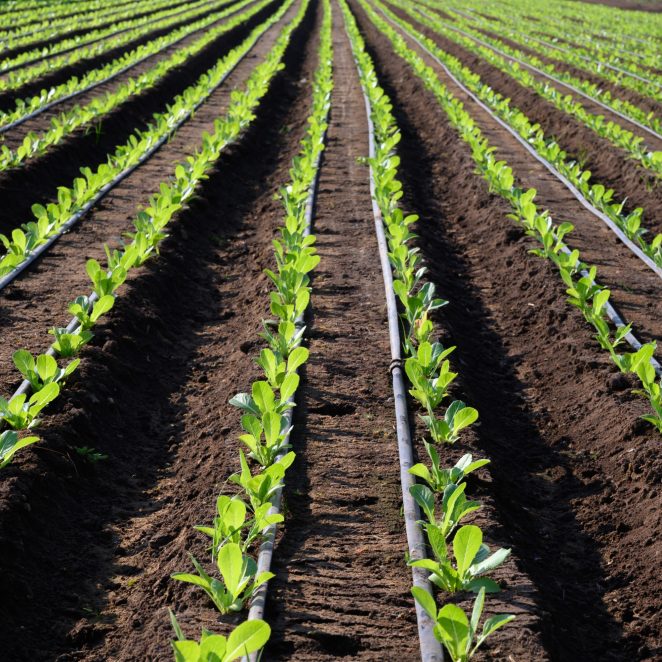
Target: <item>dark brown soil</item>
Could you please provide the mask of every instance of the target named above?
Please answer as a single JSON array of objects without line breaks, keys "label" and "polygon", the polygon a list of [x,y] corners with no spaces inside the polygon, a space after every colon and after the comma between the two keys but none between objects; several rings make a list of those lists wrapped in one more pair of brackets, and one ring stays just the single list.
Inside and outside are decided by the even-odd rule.
[{"label": "dark brown soil", "polygon": [[[567,305],[558,277],[546,263],[526,253],[530,243],[505,217],[509,210],[502,200],[489,194],[486,184],[472,174],[474,168],[469,152],[436,104],[403,61],[395,59],[386,40],[371,27],[361,10],[353,4],[377,61],[378,69],[405,137],[399,146],[409,205],[423,216],[417,227],[423,252],[440,294],[452,302],[438,315],[448,345],[459,345],[454,362],[460,373],[458,389],[481,413],[481,423],[468,447],[491,459],[491,481],[480,488],[490,494],[503,527],[496,540],[513,548],[518,567],[531,578],[546,656],[556,660],[651,660],[659,658],[660,594],[648,579],[659,549],[659,437],[634,418],[645,410],[645,403],[629,393],[579,315]],[[501,660],[511,653],[511,639],[487,657]],[[525,653],[520,659],[540,659],[538,654]],[[509,634],[515,639],[519,627],[513,626]]]},{"label": "dark brown soil", "polygon": [[[204,541],[191,527],[212,518],[215,497],[230,473],[237,469],[238,414],[226,401],[235,393],[246,388],[258,374],[252,360],[260,319],[268,315],[267,280],[261,270],[270,264],[271,238],[282,213],[272,194],[287,177],[288,169],[306,125],[315,36],[312,9],[288,50],[286,68],[264,101],[255,125],[223,159],[190,208],[179,215],[160,257],[133,278],[83,358],[83,365],[42,433],[48,443],[17,461],[3,477],[0,500],[0,552],[4,569],[0,608],[6,626],[0,633],[0,646],[10,660],[90,659],[159,660],[167,658],[171,633],[166,607],[175,608],[188,635],[198,636],[201,626],[218,628],[214,608],[190,588],[168,579],[172,571],[189,569],[188,551],[205,559]],[[92,446],[110,458],[90,466],[73,451],[75,446]],[[274,29],[258,45],[244,76],[278,35]],[[45,321],[38,324],[45,343]],[[206,127],[200,114],[198,134]],[[296,6],[285,18],[292,19]],[[60,294],[62,304],[70,297]]]},{"label": "dark brown soil", "polygon": [[[224,632],[242,616],[223,619],[197,589],[169,579],[171,572],[190,569],[189,552],[206,561],[205,539],[191,527],[212,521],[215,497],[238,466],[239,415],[227,400],[257,378],[260,320],[268,315],[269,282],[262,270],[272,265],[272,238],[283,217],[274,192],[289,179],[289,166],[305,130],[321,20],[321,3],[315,2],[287,51],[285,69],[277,76],[250,129],[222,157],[193,202],[174,219],[160,255],[133,274],[83,356],[82,364],[39,429],[43,440],[3,470],[0,485],[0,657],[8,662],[170,660],[168,607],[173,608],[188,636],[197,637],[203,627]],[[459,374],[452,393],[480,410],[480,420],[456,447],[442,448],[450,464],[466,452],[492,460],[468,485],[468,494],[485,504],[475,518],[491,547],[512,547],[512,556],[497,574],[504,591],[489,598],[486,611],[516,613],[517,621],[495,635],[474,660],[573,661],[660,660],[661,604],[655,574],[660,548],[659,436],[637,418],[648,407],[617,372],[580,315],[565,302],[564,288],[552,267],[527,252],[532,244],[506,216],[511,209],[475,173],[471,155],[433,98],[351,0],[404,136],[399,150],[406,208],[420,214],[417,242],[439,294],[451,302],[435,316],[444,344],[458,346],[451,363]],[[311,357],[302,374],[292,442],[298,455],[284,491],[286,521],[279,534],[266,615],[274,630],[264,660],[417,660],[418,644],[405,552],[384,297],[372,217],[367,167],[356,160],[367,153],[365,109],[338,6],[334,3],[335,86],[314,222],[321,262],[315,274],[307,334]],[[47,327],[67,321],[66,302],[90,289],[83,265],[88,257],[103,259],[103,242],[116,243],[142,205],[227,108],[230,92],[243,84],[296,6],[168,143],[0,296],[0,392],[7,396],[19,382],[10,355],[18,346],[41,352],[49,341]],[[660,284],[497,126],[458,92],[494,146],[557,219],[577,225],[571,242],[599,266],[600,277],[643,339],[661,336]],[[248,27],[234,31],[165,81],[105,119],[99,138],[79,133],[17,174],[0,179],[3,206],[0,229],[17,225],[17,215],[84,164],[102,161],[107,150],[248,33]],[[578,127],[562,127],[561,117],[484,66],[465,60],[576,150],[598,151],[605,162],[602,173],[634,191],[636,169]],[[96,463],[85,461],[75,450],[86,445],[109,457]],[[637,192],[657,212],[660,192]],[[468,611],[472,600],[461,594],[451,598]],[[421,434],[412,405],[412,428]]]},{"label": "dark brown soil", "polygon": [[333,107],[319,188],[314,225],[321,262],[315,272],[308,329],[311,357],[299,392],[293,446],[298,455],[285,491],[287,514],[284,536],[276,550],[275,570],[266,617],[275,630],[265,656],[268,660],[395,659],[416,660],[418,650],[415,612],[410,592],[411,574],[403,559],[407,548],[401,511],[401,495],[393,403],[388,366],[390,360],[383,285],[370,198],[368,170],[356,160],[368,153],[367,121],[360,86],[338,5],[334,5],[335,51]]},{"label": "dark brown soil", "polygon": [[466,66],[481,77],[482,82],[511,100],[511,104],[519,109],[535,124],[539,124],[548,138],[554,138],[571,159],[579,160],[593,175],[591,181],[614,189],[617,201],[626,200],[625,210],[630,211],[638,206],[645,209],[644,224],[654,234],[662,232],[662,218],[658,212],[662,203],[662,189],[656,176],[650,171],[640,166],[628,154],[597,134],[574,117],[562,111],[480,57],[440,35],[414,19],[403,11],[393,7],[395,13],[413,25],[445,51],[456,57]]}]

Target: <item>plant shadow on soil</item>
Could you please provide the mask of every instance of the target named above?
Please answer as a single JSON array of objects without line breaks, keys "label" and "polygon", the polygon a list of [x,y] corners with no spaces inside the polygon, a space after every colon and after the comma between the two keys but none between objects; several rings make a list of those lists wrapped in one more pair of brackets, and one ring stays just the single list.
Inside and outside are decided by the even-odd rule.
[{"label": "plant shadow on soil", "polygon": [[[421,239],[417,242],[428,270],[428,278],[437,285],[439,295],[456,303],[443,308],[439,316],[452,331],[447,345],[458,345],[463,364],[457,383],[469,402],[480,411],[481,425],[476,427],[477,445],[491,461],[490,469],[493,479],[491,490],[501,520],[509,525],[499,526],[502,542],[511,542],[517,563],[531,578],[536,588],[544,645],[554,660],[622,659],[625,649],[637,652],[638,642],[631,637],[625,638],[621,625],[606,610],[604,600],[606,582],[595,540],[585,533],[577,519],[571,499],[590,494],[595,487],[585,486],[576,479],[566,458],[541,437],[535,418],[523,407],[526,384],[517,376],[514,363],[499,333],[490,322],[491,314],[484,306],[480,291],[470,280],[457,275],[471,273],[471,266],[464,256],[464,252],[442,228],[448,221],[438,207],[439,191],[420,173],[433,173],[432,163],[439,158],[440,142],[429,142],[420,136],[416,125],[427,112],[417,112],[416,107],[429,102],[425,97],[408,97],[405,102],[368,38],[365,45],[374,62],[381,85],[392,102],[394,115],[403,136],[397,148],[402,164],[398,172],[405,191],[405,204],[422,217],[415,229]],[[552,467],[561,468],[563,477],[555,483],[543,479],[540,474]],[[466,181],[479,176],[466,167]],[[363,12],[355,10],[362,26],[366,25]],[[512,440],[519,439],[522,449],[519,453]],[[457,137],[455,149],[465,149]],[[566,589],[572,601],[565,601]],[[453,168],[461,167],[459,158]]]},{"label": "plant shadow on soil", "polygon": [[[94,342],[83,352],[84,362],[50,415],[52,421],[41,430],[49,445],[37,446],[34,455],[7,468],[0,486],[0,557],[4,571],[0,580],[0,648],[6,661],[49,660],[98,643],[113,626],[99,618],[108,604],[108,592],[118,588],[115,577],[122,576],[130,583],[142,570],[117,561],[125,553],[112,530],[165,506],[173,498],[152,491],[170,472],[169,466],[184,430],[185,400],[174,397],[190,378],[192,364],[204,349],[203,331],[206,324],[235,316],[227,313],[234,302],[224,302],[213,289],[219,257],[219,236],[232,240],[245,226],[245,215],[259,199],[289,137],[279,130],[294,99],[304,62],[300,54],[313,25],[316,5],[314,1],[285,54],[285,69],[278,74],[257,113],[257,118],[234,147],[228,148],[190,206],[178,215],[162,248],[162,257],[152,261],[127,285],[108,322],[98,329]],[[74,446],[91,446],[110,457],[92,467],[72,459]],[[175,535],[153,538],[147,530],[137,544],[153,549],[154,557]],[[169,579],[152,588],[172,592]],[[235,446],[227,451],[234,466]],[[142,627],[139,618],[132,627]]]}]

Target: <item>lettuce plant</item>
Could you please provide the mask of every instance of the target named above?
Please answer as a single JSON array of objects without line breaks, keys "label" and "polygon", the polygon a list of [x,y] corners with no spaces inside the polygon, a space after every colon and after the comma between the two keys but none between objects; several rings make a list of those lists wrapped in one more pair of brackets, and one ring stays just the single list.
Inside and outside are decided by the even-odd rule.
[{"label": "lettuce plant", "polygon": [[485,600],[485,589],[481,587],[476,598],[470,620],[462,609],[454,604],[447,604],[438,609],[431,595],[427,592],[418,587],[412,587],[411,591],[416,600],[433,620],[435,637],[445,646],[453,662],[468,662],[487,638],[497,630],[513,620],[516,616],[503,614],[493,616],[484,622],[482,630],[478,635],[478,630]]},{"label": "lettuce plant", "polygon": [[227,637],[204,630],[199,642],[186,639],[176,619],[174,613],[170,612],[170,616],[177,639],[172,642],[172,646],[176,662],[232,662],[261,649],[269,639],[271,631],[269,626],[264,620],[257,620],[247,621],[238,625]]},{"label": "lettuce plant", "polygon": [[28,350],[19,350],[13,354],[13,362],[22,375],[30,384],[34,392],[38,392],[46,385],[55,382],[60,382],[66,377],[73,373],[80,363],[79,359],[72,361],[64,368],[60,368],[55,358],[48,354],[42,354],[38,356],[36,360]]},{"label": "lettuce plant", "polygon": [[510,554],[510,549],[500,549],[491,554],[488,546],[482,542],[483,536],[480,528],[472,524],[461,527],[454,536],[452,545],[455,565],[450,560],[445,536],[439,531],[429,531],[428,539],[435,558],[410,561],[409,565],[430,571],[430,581],[443,590],[450,593],[461,591],[472,591],[478,593],[481,589],[491,593],[500,591],[497,583],[484,575],[500,566]]},{"label": "lettuce plant", "polygon": [[202,588],[212,601],[221,614],[240,611],[259,586],[273,577],[273,573],[264,572],[257,575],[257,564],[253,558],[243,553],[240,544],[229,542],[220,547],[215,555],[215,560],[221,579],[212,578],[204,569],[194,556],[190,556],[197,574],[187,573],[176,573],[172,575],[172,579],[193,584]]},{"label": "lettuce plant", "polygon": [[424,463],[418,463],[409,469],[409,473],[423,479],[429,486],[431,490],[438,492],[442,492],[451,484],[459,485],[466,477],[470,473],[488,464],[491,461],[484,459],[473,461],[471,454],[464,454],[452,468],[442,468],[438,450],[434,445],[424,441],[425,447],[431,462],[431,466],[429,469]]}]

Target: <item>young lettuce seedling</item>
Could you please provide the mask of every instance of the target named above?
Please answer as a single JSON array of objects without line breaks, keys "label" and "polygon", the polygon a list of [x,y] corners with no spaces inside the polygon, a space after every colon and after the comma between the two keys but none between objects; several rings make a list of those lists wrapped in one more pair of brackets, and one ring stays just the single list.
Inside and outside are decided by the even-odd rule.
[{"label": "young lettuce seedling", "polygon": [[478,418],[478,411],[474,408],[466,406],[462,401],[453,401],[447,409],[445,413],[444,418],[440,419],[432,416],[420,416],[426,424],[434,441],[438,443],[442,442],[451,443],[455,443],[459,437],[459,432],[474,423]]},{"label": "young lettuce seedling", "polygon": [[429,536],[432,530],[438,530],[443,537],[448,537],[463,518],[482,507],[479,502],[467,500],[465,493],[466,482],[459,485],[450,484],[443,491],[441,507],[442,516],[440,520],[436,520],[435,509],[435,496],[428,486],[417,484],[410,487],[410,492],[423,511],[428,520],[425,526]]},{"label": "young lettuce seedling", "polygon": [[481,529],[473,525],[465,525],[458,530],[453,540],[453,552],[456,563],[455,568],[448,557],[448,550],[445,538],[437,529],[429,531],[428,537],[435,559],[425,559],[410,561],[409,565],[422,568],[431,572],[429,579],[441,589],[451,593],[463,590],[477,592],[483,590],[492,593],[500,591],[499,585],[493,580],[483,576],[500,566],[510,554],[510,549],[500,549],[490,555],[489,547],[482,542],[483,538]]},{"label": "young lettuce seedling", "polygon": [[70,357],[75,355],[81,348],[85,344],[94,336],[90,331],[80,329],[75,333],[71,333],[67,332],[66,328],[58,327],[53,327],[48,333],[54,336],[55,340],[52,346],[59,356],[64,357]]},{"label": "young lettuce seedling", "polygon": [[198,574],[184,573],[176,573],[172,575],[173,579],[193,584],[201,587],[210,598],[221,614],[239,611],[243,608],[244,604],[253,594],[258,587],[274,576],[272,572],[264,572],[257,576],[257,565],[253,557],[243,554],[240,544],[230,542],[221,547],[216,554],[216,565],[223,581],[209,576],[194,556],[190,557]]},{"label": "young lettuce seedling", "polygon": [[290,452],[267,468],[253,476],[243,451],[240,452],[241,473],[231,475],[229,480],[243,488],[250,500],[252,508],[256,511],[265,504],[270,504],[270,498],[281,483],[286,471],[291,465],[295,458],[294,452]]},{"label": "young lettuce seedling", "polygon": [[419,463],[409,469],[409,473],[425,480],[433,491],[442,492],[451,484],[460,485],[468,474],[488,464],[490,460],[484,459],[473,462],[471,454],[466,454],[451,468],[442,468],[440,462],[439,454],[435,446],[429,443],[424,441],[425,447],[432,463],[430,470],[426,465]]},{"label": "young lettuce seedling", "polygon": [[[300,345],[303,335],[305,331],[305,327],[297,327],[292,321],[280,322],[277,324],[273,321],[263,321],[264,330],[260,335],[268,344],[274,353],[284,358],[288,356],[294,349]],[[277,332],[271,331],[272,327],[277,327]]]},{"label": "young lettuce seedling", "polygon": [[40,390],[32,395],[28,401],[25,394],[15,396],[8,401],[0,397],[0,418],[4,419],[9,426],[16,430],[22,430],[36,427],[40,420],[36,418],[41,411],[58,396],[60,389],[59,384],[51,382]]},{"label": "young lettuce seedling", "polygon": [[259,620],[246,621],[237,626],[227,637],[203,630],[200,642],[186,639],[172,611],[170,611],[170,617],[177,640],[172,642],[172,646],[175,657],[175,662],[232,662],[259,650],[266,644],[270,637],[271,632],[270,627],[265,621]]},{"label": "young lettuce seedling", "polygon": [[481,588],[475,600],[470,621],[461,608],[454,604],[447,604],[438,610],[432,596],[426,591],[418,587],[411,587],[412,595],[434,621],[434,635],[446,648],[453,662],[468,662],[486,639],[498,629],[515,619],[515,615],[498,614],[486,620],[483,625],[482,633],[478,636],[478,628],[484,605],[485,597],[485,589]]},{"label": "young lettuce seedling", "polygon": [[13,430],[6,430],[0,434],[0,468],[3,468],[9,464],[17,451],[39,441],[38,437],[34,436],[19,438],[18,433]]},{"label": "young lettuce seedling", "polygon": [[38,355],[36,362],[31,353],[26,350],[19,350],[13,354],[13,362],[25,379],[29,381],[34,392],[41,390],[45,385],[55,382],[60,382],[77,368],[80,362],[79,359],[72,361],[64,368],[59,367],[55,358],[47,354]]},{"label": "young lettuce seedling", "polygon": [[96,323],[101,316],[109,311],[114,307],[115,299],[111,293],[100,297],[93,305],[87,296],[79,296],[69,305],[68,309],[71,314],[75,316],[83,330],[88,330]]},{"label": "young lettuce seedling", "polygon": [[220,548],[228,542],[233,542],[241,545],[242,551],[246,552],[249,547],[260,535],[267,526],[284,521],[283,514],[268,514],[271,504],[267,502],[254,509],[253,517],[247,516],[248,512],[246,504],[237,496],[231,498],[221,494],[217,500],[217,514],[211,527],[203,526],[195,526],[196,530],[206,534],[212,539],[212,560]]}]

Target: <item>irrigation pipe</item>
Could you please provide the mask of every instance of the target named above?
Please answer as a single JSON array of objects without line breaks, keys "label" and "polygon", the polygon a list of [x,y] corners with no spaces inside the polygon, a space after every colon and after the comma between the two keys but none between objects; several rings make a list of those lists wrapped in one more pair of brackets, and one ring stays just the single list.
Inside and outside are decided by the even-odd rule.
[{"label": "irrigation pipe", "polygon": [[100,189],[97,194],[63,224],[57,233],[53,235],[44,243],[31,252],[27,258],[10,272],[0,279],[0,290],[2,290],[44,253],[49,249],[52,244],[68,231],[91,209],[116,186],[146,161],[164,144],[169,140],[172,136],[209,98],[226,80],[236,68],[251,52],[255,45],[275,24],[273,24],[255,38],[247,51],[222,77],[218,83],[208,90],[207,95],[196,104],[165,134],[143,153],[136,163],[120,172],[115,178]]},{"label": "irrigation pipe", "polygon": [[[590,206],[576,188],[558,172],[512,129],[492,112],[486,105],[461,83],[457,79],[442,62],[421,43],[417,38],[401,28],[383,12],[384,17],[396,28],[400,30],[415,42],[439,64],[450,78],[484,110],[521,143],[525,149],[571,190],[575,196],[588,210],[606,223],[633,252],[640,252],[645,261],[655,272],[658,276],[662,277],[662,269],[650,261],[613,223],[610,219]],[[611,322],[618,328],[625,326],[624,321],[611,304],[607,302],[605,310]],[[635,350],[639,350],[642,346],[641,342],[630,332],[624,337]],[[662,376],[662,366],[652,357],[650,362],[658,375]],[[565,254],[571,254],[570,250],[566,244],[562,242],[561,249]],[[585,269],[581,271],[583,277],[590,275]]]},{"label": "irrigation pipe", "polygon": [[[608,216],[591,205],[578,189],[548,161],[544,158],[514,129],[498,116],[482,101],[462,83],[458,79],[438,57],[431,52],[420,40],[401,27],[382,11],[382,15],[390,22],[392,26],[408,36],[412,40],[434,60],[444,71],[449,78],[482,109],[488,114],[526,149],[528,153],[542,165],[558,180],[563,184],[582,205],[588,211],[604,223],[633,254],[637,257],[659,277],[662,278],[662,269],[633,242],[624,233]],[[429,17],[425,12],[420,12]]]},{"label": "irrigation pipe", "polygon": [[[271,524],[263,530],[263,539],[258,556],[256,576],[270,571],[275,544],[275,538],[277,530],[277,524]],[[317,155],[314,166],[315,170],[315,175],[310,185],[305,208],[305,226],[302,232],[303,237],[309,236],[311,232],[319,182],[320,167],[323,151],[322,149]],[[268,590],[268,581],[259,586],[252,597],[251,604],[247,618],[248,621],[263,619]],[[283,487],[285,483],[281,482],[271,500],[271,507],[268,512],[269,515],[280,514]],[[258,662],[260,656],[259,652],[255,652],[243,658],[244,662]],[[295,323],[298,332],[304,325],[305,311],[296,318]],[[284,415],[287,421],[287,428],[291,427],[293,414],[293,408],[288,408]],[[284,440],[284,449],[290,448],[290,435],[289,431]],[[283,451],[276,456],[276,462],[282,459],[287,452]],[[322,137],[322,145],[326,145],[327,130],[325,130]],[[294,394],[286,402],[295,405]],[[324,120],[328,121],[330,105]]]},{"label": "irrigation pipe", "polygon": [[[459,28],[447,24],[448,28],[457,32],[496,52],[505,58],[515,62],[538,74],[543,76],[568,89],[576,93],[589,101],[598,105],[607,111],[636,126],[658,139],[662,141],[662,135],[634,119],[612,108],[608,105],[594,98],[575,87],[562,81],[556,77],[516,57],[509,54],[481,39]],[[425,11],[421,9],[417,10],[431,20],[437,20]]]},{"label": "irrigation pipe", "polygon": [[[393,279],[381,210],[376,200],[375,185],[372,165],[369,170],[369,178],[372,208],[386,298],[391,358],[390,368],[394,398],[400,472],[403,501],[403,511],[410,559],[419,560],[427,557],[426,545],[421,527],[418,523],[421,518],[420,510],[409,489],[415,484],[415,477],[408,470],[414,465],[414,461],[402,359],[398,309],[393,286]],[[416,611],[419,641],[422,662],[443,662],[444,656],[440,643],[436,639],[433,632],[434,624],[431,618],[418,602],[414,600]],[[372,107],[365,89],[361,86],[367,116],[370,160],[374,159],[376,151],[375,147],[374,126],[371,114]],[[412,567],[413,585],[433,595],[427,572],[421,568]],[[353,53],[354,60],[360,80],[360,66]]]},{"label": "irrigation pipe", "polygon": [[[620,73],[634,78],[644,83],[656,86],[662,88],[662,84],[648,79],[633,72],[605,62],[601,62],[587,56],[576,54],[582,59],[590,63],[599,64]],[[522,36],[526,39],[539,43],[546,47],[565,53],[572,53],[572,50],[548,42],[544,40],[524,33],[518,30],[513,29],[506,25],[504,28],[513,33]],[[448,8],[454,12],[460,14],[468,18],[474,22],[478,22],[476,18],[454,8]],[[478,29],[495,29],[491,26],[486,28],[482,27]],[[482,24],[478,23],[479,27]]]},{"label": "irrigation pipe", "polygon": [[[205,26],[188,33],[166,45],[161,49],[153,53],[148,54],[139,59],[132,62],[116,72],[79,90],[73,92],[50,102],[12,122],[0,127],[0,134],[4,133],[34,118],[49,109],[87,92],[112,80],[142,63],[150,58],[161,55],[165,50],[175,46],[198,32],[209,29],[209,26]],[[233,12],[219,18],[219,21],[235,15],[239,9]]]},{"label": "irrigation pipe", "polygon": [[[219,0],[210,0],[200,5],[195,9],[185,8],[168,15],[150,19],[137,26],[130,26],[116,31],[83,44],[77,44],[66,49],[40,57],[13,65],[9,67],[0,69],[0,76],[25,67],[36,65],[52,58],[59,57],[68,53],[84,48],[89,47],[122,34],[128,32],[138,29],[147,28],[146,32],[136,37],[137,40],[150,33],[148,29],[152,24],[173,19],[182,14],[199,9],[204,9],[205,7],[218,1]],[[167,8],[155,11],[155,13],[168,10]],[[103,55],[103,53],[99,53],[92,56]],[[149,19],[149,13],[145,16]],[[53,70],[46,73],[53,73]]]}]

